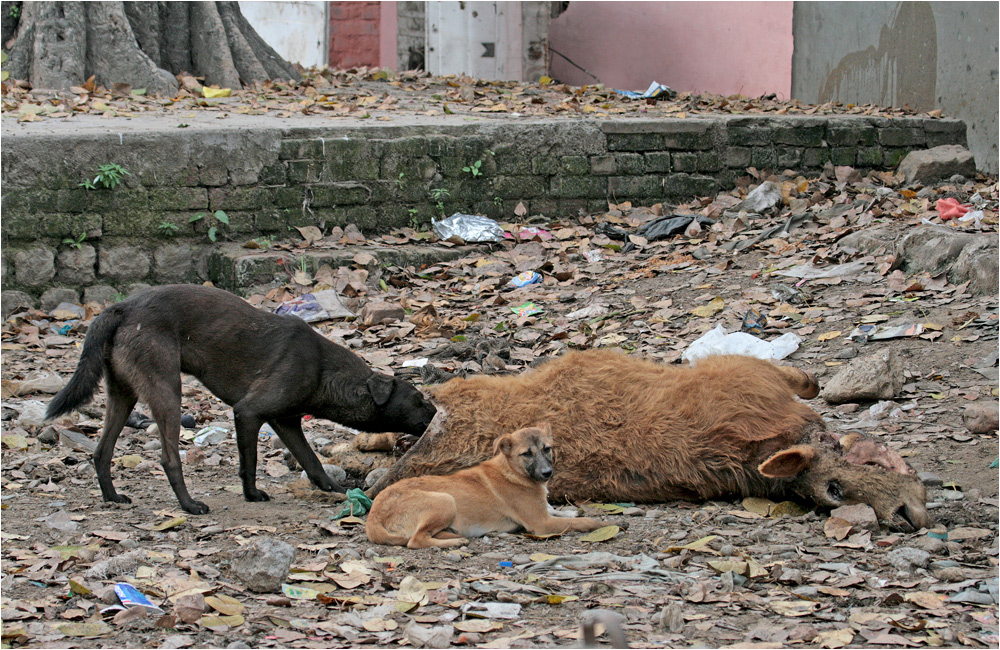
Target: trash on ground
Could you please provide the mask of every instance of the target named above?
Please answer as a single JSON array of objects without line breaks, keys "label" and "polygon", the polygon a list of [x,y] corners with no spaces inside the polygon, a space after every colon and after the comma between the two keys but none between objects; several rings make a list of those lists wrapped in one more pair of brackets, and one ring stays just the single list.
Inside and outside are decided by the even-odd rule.
[{"label": "trash on ground", "polygon": [[200,430],[193,440],[194,444],[198,446],[206,446],[219,444],[225,440],[229,434],[228,430],[219,426],[209,426]]},{"label": "trash on ground", "polygon": [[676,92],[669,87],[659,83],[654,80],[644,92],[636,91],[622,90],[616,89],[615,92],[624,97],[631,99],[645,99],[661,97],[665,99],[671,99],[676,96]]},{"label": "trash on ground", "polygon": [[728,333],[724,326],[720,324],[693,342],[681,356],[682,359],[692,363],[707,356],[733,354],[751,356],[762,359],[777,360],[787,357],[798,349],[801,339],[796,333],[788,332],[771,342],[765,341],[745,332]]},{"label": "trash on ground", "polygon": [[466,242],[499,242],[505,237],[505,232],[495,220],[483,216],[455,213],[451,217],[438,221],[432,221],[433,230],[439,239],[446,240],[457,237]]},{"label": "trash on ground", "polygon": [[33,393],[42,393],[53,394],[59,392],[67,381],[55,373],[43,370],[37,370],[28,374],[21,380],[2,380],[2,396],[5,398]]},{"label": "trash on ground", "polygon": [[767,326],[768,321],[766,315],[753,308],[749,308],[743,318],[741,330],[754,335],[761,334]]},{"label": "trash on ground", "polygon": [[307,293],[279,305],[275,312],[280,315],[287,314],[296,316],[307,322],[314,322],[342,318],[353,318],[356,314],[344,305],[338,293],[334,290],[325,290],[312,293]]},{"label": "trash on ground", "polygon": [[360,488],[351,488],[346,493],[346,502],[342,510],[332,518],[337,519],[349,516],[359,517],[366,514],[372,505],[372,501]]},{"label": "trash on ground", "polygon": [[553,239],[553,235],[548,231],[542,228],[531,226],[533,227],[523,227],[515,235],[507,232],[503,233],[506,239],[515,239],[515,237],[520,240],[525,241],[537,238],[542,241],[548,241]]},{"label": "trash on ground", "polygon": [[766,181],[758,186],[747,195],[744,200],[732,207],[727,213],[736,213],[743,211],[750,213],[762,213],[781,203],[782,198],[781,187],[779,184],[771,181]]},{"label": "trash on ground", "polygon": [[261,428],[258,433],[258,440],[262,442],[266,442],[277,434],[269,424],[266,423],[261,426]]},{"label": "trash on ground", "polygon": [[954,198],[944,198],[937,201],[936,208],[941,219],[945,221],[961,217],[971,210],[972,205],[964,205]]},{"label": "trash on ground", "polygon": [[882,327],[872,324],[864,324],[859,326],[852,331],[848,337],[849,339],[862,342],[866,342],[870,340],[883,340],[897,338],[917,336],[923,332],[924,328],[923,324],[915,323],[901,325],[890,327]]},{"label": "trash on ground", "polygon": [[402,363],[402,368],[420,368],[426,366],[429,360],[427,357],[422,358],[407,360]]},{"label": "trash on ground", "polygon": [[[689,214],[681,215],[663,216],[648,222],[639,228],[636,234],[650,242],[683,233],[692,222],[696,222],[702,226],[710,226],[716,223],[715,220],[701,215]],[[633,248],[635,244],[629,243],[623,248],[627,252]]]},{"label": "trash on ground", "polygon": [[515,276],[508,282],[508,286],[516,288],[519,288],[533,284],[540,283],[542,280],[542,276],[538,273],[534,271],[526,271]]},{"label": "trash on ground", "polygon": [[836,277],[847,277],[854,276],[867,269],[868,263],[861,261],[855,261],[840,264],[818,267],[811,264],[802,264],[774,272],[774,275],[778,275],[803,279],[824,279]]},{"label": "trash on ground", "polygon": [[535,305],[534,303],[529,301],[515,307],[510,308],[517,316],[521,317],[534,315],[542,313],[544,310]]},{"label": "trash on ground", "polygon": [[[150,602],[146,596],[129,583],[120,582],[114,586],[114,590],[122,604],[121,609],[126,609],[137,606],[145,608],[149,613],[163,615],[164,610]],[[113,611],[117,606],[113,606],[109,609]]]}]

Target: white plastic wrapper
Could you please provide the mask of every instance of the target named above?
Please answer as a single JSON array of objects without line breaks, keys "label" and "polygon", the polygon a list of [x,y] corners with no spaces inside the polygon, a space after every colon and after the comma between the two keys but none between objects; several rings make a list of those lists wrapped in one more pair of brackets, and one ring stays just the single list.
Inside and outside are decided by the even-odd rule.
[{"label": "white plastic wrapper", "polygon": [[763,340],[744,332],[728,333],[723,326],[719,325],[692,343],[682,355],[682,359],[691,363],[708,356],[732,354],[754,357],[769,360],[783,359],[797,350],[802,340],[797,334],[789,332],[770,342]]},{"label": "white plastic wrapper", "polygon": [[504,238],[504,231],[497,222],[484,216],[455,213],[451,217],[438,221],[432,221],[434,233],[442,240],[446,240],[456,235],[466,242],[498,242]]}]

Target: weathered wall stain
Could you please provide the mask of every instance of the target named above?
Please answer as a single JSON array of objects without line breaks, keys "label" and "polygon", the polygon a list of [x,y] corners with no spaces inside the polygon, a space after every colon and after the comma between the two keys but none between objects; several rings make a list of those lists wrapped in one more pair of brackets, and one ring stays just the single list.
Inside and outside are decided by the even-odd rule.
[{"label": "weathered wall stain", "polygon": [[930,2],[899,2],[896,7],[896,14],[891,24],[882,27],[878,47],[870,46],[864,50],[851,53],[843,57],[825,79],[819,97],[821,102],[840,101],[909,107],[918,110],[931,110],[935,108],[935,94],[937,71],[937,28]]}]

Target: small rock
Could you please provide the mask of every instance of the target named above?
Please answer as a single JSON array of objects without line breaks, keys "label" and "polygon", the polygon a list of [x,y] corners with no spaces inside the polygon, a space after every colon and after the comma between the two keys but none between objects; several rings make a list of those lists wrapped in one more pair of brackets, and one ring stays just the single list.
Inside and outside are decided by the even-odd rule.
[{"label": "small rock", "polygon": [[966,603],[982,605],[995,605],[994,598],[989,594],[971,589],[967,589],[949,597],[949,602],[956,603]]},{"label": "small rock", "polygon": [[949,555],[953,555],[957,556],[963,554],[963,550],[962,546],[959,542],[951,541],[945,542],[945,547]]},{"label": "small rock", "polygon": [[248,649],[252,647],[244,642],[238,640],[230,643],[225,647],[228,649]]},{"label": "small rock", "polygon": [[928,536],[922,536],[913,543],[918,548],[932,554],[939,554],[944,552],[945,548],[945,544],[944,540]]},{"label": "small rock", "polygon": [[190,414],[186,414],[181,416],[180,424],[182,428],[191,429],[196,426],[196,421],[194,417]]},{"label": "small rock", "polygon": [[233,553],[231,568],[236,577],[252,591],[267,592],[277,591],[283,581],[287,578],[295,553],[294,546],[275,538],[263,537]]},{"label": "small rock", "polygon": [[930,563],[931,569],[938,569],[953,568],[961,566],[954,560],[947,559],[949,560],[936,560]]},{"label": "small rock", "polygon": [[383,301],[372,301],[365,304],[358,313],[358,318],[362,324],[369,326],[401,320],[405,317],[405,311],[400,305]]},{"label": "small rock", "polygon": [[930,559],[930,553],[913,547],[902,547],[886,553],[886,558],[889,563],[896,568],[902,571],[910,572],[915,568],[923,568],[928,566]]},{"label": "small rock", "polygon": [[96,448],[97,443],[81,433],[65,429],[59,430],[59,444],[72,450],[92,454]]},{"label": "small rock", "polygon": [[898,167],[897,172],[903,176],[907,184],[919,183],[925,185],[948,178],[954,175],[960,175],[968,177],[976,177],[976,168],[974,156],[969,150],[962,146],[953,144],[935,147],[925,150],[910,152],[903,158]]},{"label": "small rock", "polygon": [[43,444],[50,445],[55,444],[59,438],[58,431],[53,426],[47,426],[37,436],[38,441]]},{"label": "small rock", "polygon": [[846,347],[835,354],[834,357],[835,359],[844,360],[852,359],[857,357],[857,352],[854,348]]},{"label": "small rock", "polygon": [[779,582],[787,584],[802,584],[804,579],[801,570],[784,567],[778,567],[775,573],[775,579]]},{"label": "small rock", "polygon": [[158,439],[154,439],[148,441],[142,445],[143,450],[148,451],[156,451],[161,449],[161,444]]},{"label": "small rock", "polygon": [[655,519],[661,517],[664,513],[664,511],[656,509],[651,509],[646,511],[645,518],[651,519]]},{"label": "small rock", "polygon": [[74,471],[77,477],[82,478],[87,478],[96,474],[96,470],[91,462],[84,462],[77,465]]},{"label": "small rock", "polygon": [[644,516],[645,512],[643,509],[636,507],[630,507],[623,510],[622,515],[626,516],[635,517],[639,517]]},{"label": "small rock", "polygon": [[961,491],[946,489],[948,490],[943,490],[939,493],[938,497],[942,499],[951,501],[955,501],[963,499],[965,495]]},{"label": "small rock", "polygon": [[123,549],[128,550],[132,550],[138,548],[139,544],[137,540],[131,538],[127,538],[118,542],[118,545]]},{"label": "small rock", "polygon": [[522,565],[529,564],[531,561],[530,556],[526,554],[515,554],[511,559],[514,565]]},{"label": "small rock", "polygon": [[891,399],[897,395],[902,387],[904,379],[902,361],[894,350],[884,349],[867,356],[855,359],[841,369],[823,388],[821,395],[828,403],[837,404],[854,401]]},{"label": "small rock", "polygon": [[967,574],[965,570],[957,565],[953,567],[936,568],[933,572],[934,577],[945,582],[960,582],[966,579]]},{"label": "small rock", "polygon": [[674,603],[664,607],[658,614],[654,615],[654,625],[664,632],[668,631],[674,634],[678,634],[682,632],[685,625],[685,621],[683,615],[683,611],[680,606]]},{"label": "small rock", "polygon": [[732,544],[726,544],[722,545],[718,550],[721,556],[726,557],[731,557],[734,553],[734,548]]},{"label": "small rock", "polygon": [[286,446],[276,434],[269,439],[268,445],[270,449],[274,450],[278,450],[285,449]]},{"label": "small rock", "polygon": [[997,402],[991,403],[974,403],[967,406],[963,413],[963,423],[970,432],[980,434],[993,432],[1000,428],[1000,409],[998,409]]},{"label": "small rock", "polygon": [[448,562],[453,563],[457,563],[462,562],[463,556],[460,552],[456,551],[449,551],[443,554],[443,559]]},{"label": "small rock", "polygon": [[94,596],[101,602],[107,605],[120,605],[120,601],[112,585],[93,590]]},{"label": "small rock", "polygon": [[367,474],[365,481],[365,489],[370,488],[387,473],[389,468],[376,468]]},{"label": "small rock", "polygon": [[844,506],[831,510],[831,517],[837,517],[845,520],[852,524],[855,528],[867,530],[875,532],[879,530],[879,524],[877,516],[874,510],[866,504],[854,504],[856,505]]},{"label": "small rock", "polygon": [[943,484],[943,480],[938,476],[931,472],[921,472],[917,474],[925,486],[935,487]]}]

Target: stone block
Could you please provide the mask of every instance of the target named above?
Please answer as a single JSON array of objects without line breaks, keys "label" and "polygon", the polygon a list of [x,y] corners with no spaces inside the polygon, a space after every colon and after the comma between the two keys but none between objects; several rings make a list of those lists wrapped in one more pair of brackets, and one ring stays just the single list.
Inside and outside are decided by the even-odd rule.
[{"label": "stone block", "polygon": [[856,164],[858,148],[850,146],[841,146],[830,148],[830,162],[837,166],[852,166]]},{"label": "stone block", "polygon": [[14,290],[4,290],[0,296],[0,318],[5,319],[12,314],[22,309],[33,309],[35,306],[35,299],[25,292]]},{"label": "stone block", "polygon": [[638,151],[636,152],[661,150],[665,148],[664,136],[654,133],[630,133],[628,134],[608,134],[607,139],[607,145],[608,151]]},{"label": "stone block", "polygon": [[754,147],[751,151],[751,158],[750,162],[751,166],[761,169],[768,168],[773,168],[777,166],[777,155],[775,149],[771,147]]},{"label": "stone block", "polygon": [[872,147],[859,147],[857,151],[856,166],[861,167],[881,167],[883,158],[883,152],[881,147],[874,146]]},{"label": "stone block", "polygon": [[729,144],[742,147],[763,146],[772,144],[772,129],[760,124],[754,124],[752,125],[732,125],[728,126],[727,131],[728,140]]},{"label": "stone block", "polygon": [[83,297],[83,304],[94,302],[103,305],[109,303],[114,302],[119,293],[117,289],[111,286],[105,285],[92,285],[84,288]]},{"label": "stone block", "polygon": [[493,181],[493,191],[495,195],[505,199],[528,199],[544,195],[548,190],[548,185],[545,180],[534,176],[497,176]]},{"label": "stone block", "polygon": [[620,201],[664,196],[662,179],[655,176],[613,176],[608,179],[608,194],[616,200]]},{"label": "stone block", "polygon": [[269,189],[261,187],[223,187],[209,189],[209,202],[208,209],[212,211],[221,210],[227,211],[234,210],[259,210],[271,204],[272,198],[272,193]]},{"label": "stone block", "polygon": [[823,167],[830,159],[830,150],[827,148],[811,148],[804,150],[801,161],[801,165],[806,168],[812,168]]},{"label": "stone block", "polygon": [[550,182],[551,196],[562,199],[583,198],[601,198],[607,196],[608,181],[607,177],[575,176],[569,177],[553,177]]},{"label": "stone block", "polygon": [[164,284],[184,282],[190,278],[194,265],[196,253],[192,247],[184,242],[174,244],[167,244],[159,247],[153,252],[154,270],[154,276],[157,282]]},{"label": "stone block", "polygon": [[561,164],[561,173],[576,176],[587,174],[590,170],[590,164],[587,156],[577,155],[562,156],[560,160]]},{"label": "stone block", "polygon": [[122,245],[116,246],[102,246],[99,255],[99,277],[121,282],[136,281],[144,279],[148,276],[150,268],[150,262],[148,254],[140,248],[132,245]]},{"label": "stone block", "polygon": [[738,147],[730,146],[726,153],[726,167],[742,169],[750,166],[751,160],[752,149],[748,147]]},{"label": "stone block", "polygon": [[279,156],[279,160],[289,160],[318,159],[323,157],[324,153],[324,142],[318,138],[313,139],[287,139],[281,141]]},{"label": "stone block", "polygon": [[496,166],[497,174],[523,175],[532,173],[532,162],[533,156],[527,153],[521,148],[508,145],[504,146],[499,145],[494,148],[495,154],[494,159]]},{"label": "stone block", "polygon": [[962,120],[950,119],[942,119],[938,120],[926,120],[923,125],[926,139],[926,146],[930,148],[936,147],[942,145],[953,144],[967,146],[967,136],[966,125]]},{"label": "stone block", "polygon": [[36,246],[28,249],[17,251],[14,256],[14,267],[17,285],[32,287],[45,285],[55,277],[55,257],[51,249],[41,246]]},{"label": "stone block", "polygon": [[30,219],[9,215],[8,217],[11,221],[23,219],[34,221],[42,236],[58,238],[72,238],[76,240],[85,232],[88,238],[97,238],[103,234],[102,219],[98,214],[48,214]]},{"label": "stone block", "polygon": [[617,170],[617,174],[622,175],[638,176],[645,173],[644,163],[645,155],[636,153],[622,153],[615,156]]},{"label": "stone block", "polygon": [[54,287],[45,291],[40,298],[39,302],[39,306],[42,311],[49,312],[53,310],[60,304],[66,302],[76,304],[80,302],[80,293],[76,290],[63,287]]},{"label": "stone block", "polygon": [[831,147],[852,146],[872,146],[877,144],[877,131],[875,127],[868,123],[854,119],[844,119],[842,120],[831,120],[827,127],[826,134],[826,141]]},{"label": "stone block", "polygon": [[531,164],[531,173],[544,176],[554,176],[560,172],[561,166],[559,159],[551,156],[537,156],[532,159]]},{"label": "stone block", "polygon": [[889,127],[880,129],[878,133],[879,143],[887,147],[910,147],[920,145],[924,145],[926,141],[923,129],[919,127]]},{"label": "stone block", "polygon": [[644,168],[646,172],[655,173],[666,173],[672,171],[671,162],[671,154],[668,152],[647,152],[644,156]]},{"label": "stone block", "polygon": [[617,165],[615,157],[611,155],[598,155],[590,157],[590,173],[594,175],[608,175],[616,173],[617,169]]},{"label": "stone block", "polygon": [[797,147],[785,146],[776,147],[777,165],[778,169],[796,169],[800,167],[803,153],[803,149]]},{"label": "stone block", "polygon": [[887,168],[893,168],[897,167],[905,156],[910,153],[911,149],[907,148],[886,148],[883,152],[883,166]]},{"label": "stone block", "polygon": [[296,184],[307,184],[319,182],[323,168],[319,161],[311,160],[303,160],[301,161],[289,161],[287,164],[287,174],[288,182]]},{"label": "stone block", "polygon": [[57,272],[56,277],[59,282],[67,284],[80,286],[92,284],[95,279],[95,271],[97,255],[93,246],[84,244],[80,248],[74,247],[65,248],[58,253],[57,260]]},{"label": "stone block", "polygon": [[800,147],[811,147],[822,146],[825,128],[823,125],[803,124],[796,124],[776,124],[773,128],[773,143],[780,144],[792,145]]},{"label": "stone block", "polygon": [[284,185],[287,181],[287,171],[284,163],[276,163],[264,167],[260,173],[259,178],[261,185],[277,186]]},{"label": "stone block", "polygon": [[947,179],[956,174],[970,178],[974,178],[976,174],[976,167],[974,158],[971,152],[961,145],[944,145],[925,150],[909,152],[899,165],[898,172],[903,175],[907,183],[915,183],[927,184]]},{"label": "stone block", "polygon": [[690,198],[709,195],[719,190],[718,183],[713,177],[682,173],[675,173],[666,177],[664,183],[664,191],[666,195],[675,198]]},{"label": "stone block", "polygon": [[[312,194],[311,205],[315,207],[327,207],[341,205],[351,205],[368,203],[372,196],[373,190],[367,185],[361,183],[350,181],[331,185],[316,185],[311,188]],[[395,184],[386,183],[386,188]]]}]

